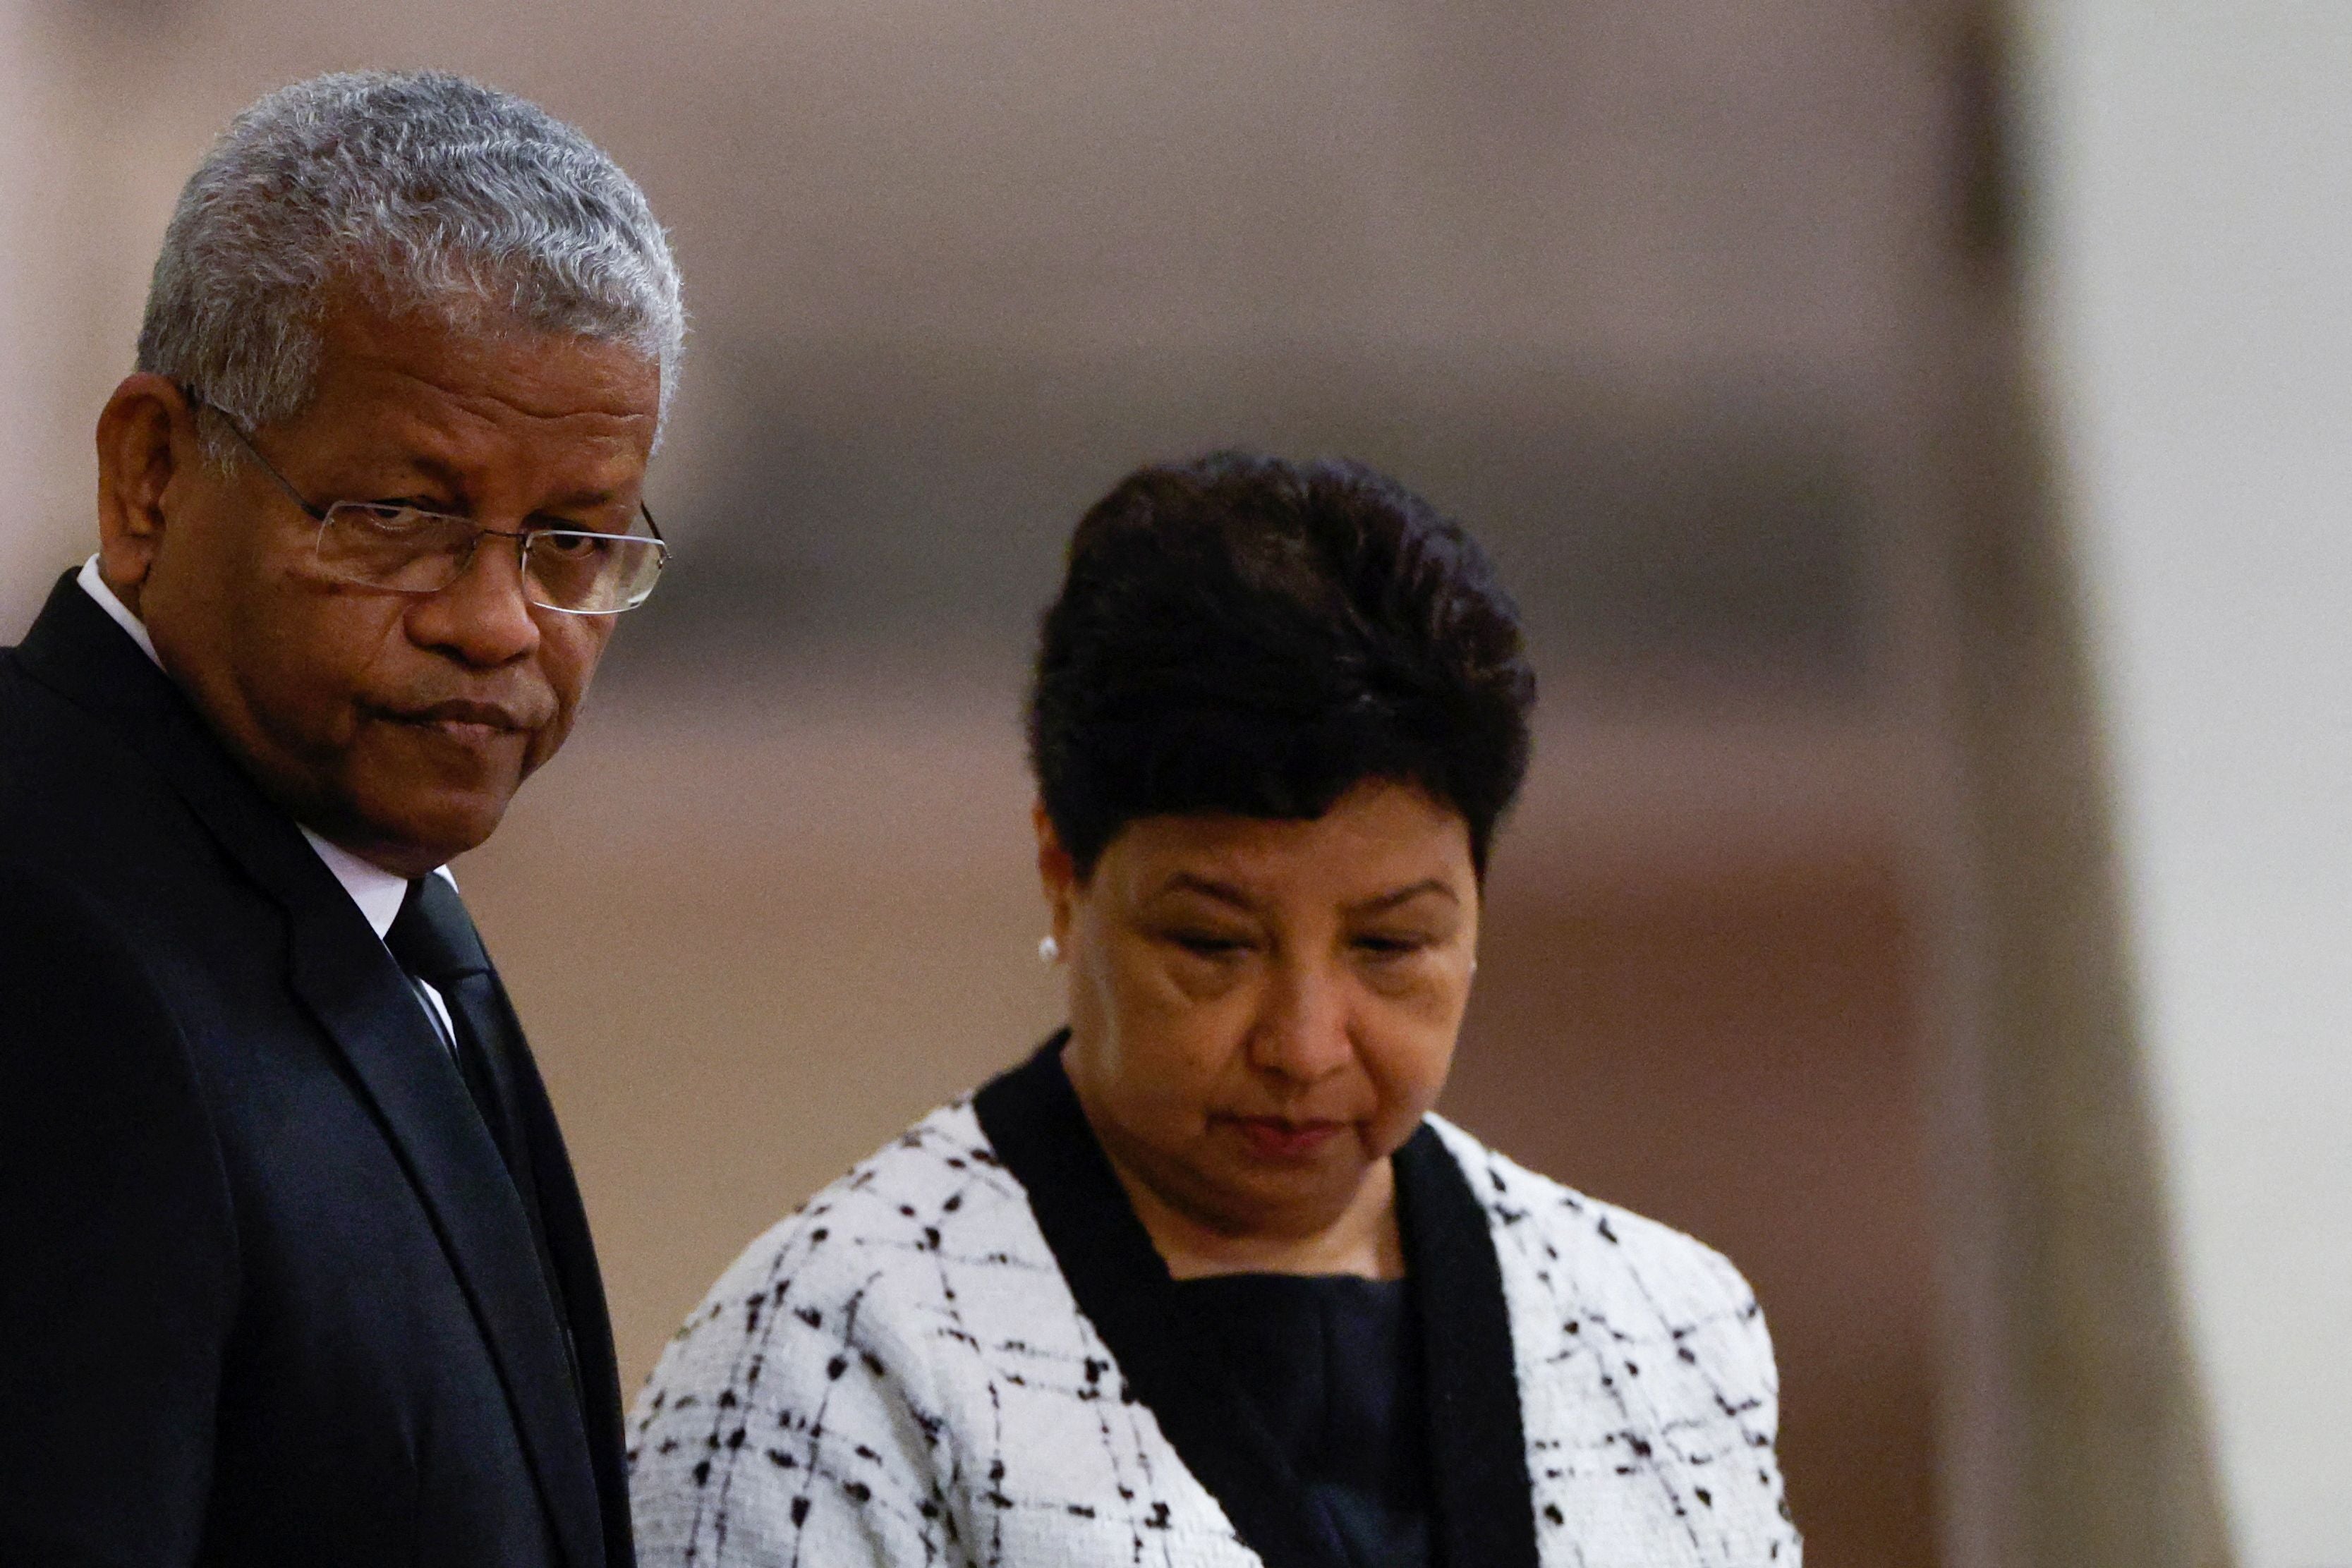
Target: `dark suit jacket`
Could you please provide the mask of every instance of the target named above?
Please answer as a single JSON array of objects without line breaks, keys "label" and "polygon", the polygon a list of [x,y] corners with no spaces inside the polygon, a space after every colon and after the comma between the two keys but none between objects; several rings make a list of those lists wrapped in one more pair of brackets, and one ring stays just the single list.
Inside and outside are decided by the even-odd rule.
[{"label": "dark suit jacket", "polygon": [[546,1227],[584,1386],[575,1392],[564,1336],[517,1189],[415,995],[340,883],[132,642],[68,578],[17,649],[0,651],[0,1564],[413,1564],[625,1568],[631,1562],[617,1383],[601,1284],[572,1172],[535,1071],[522,1088]]}]

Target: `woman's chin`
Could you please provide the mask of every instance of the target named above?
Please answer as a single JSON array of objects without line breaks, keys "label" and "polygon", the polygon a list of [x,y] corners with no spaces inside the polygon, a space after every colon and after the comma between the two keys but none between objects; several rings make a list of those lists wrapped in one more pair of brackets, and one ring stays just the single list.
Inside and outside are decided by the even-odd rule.
[{"label": "woman's chin", "polygon": [[1225,1172],[1208,1186],[1213,1195],[1203,1216],[1220,1232],[1237,1239],[1296,1241],[1318,1238],[1343,1219],[1361,1190],[1367,1171],[1360,1163],[1333,1161],[1308,1166],[1256,1165]]}]

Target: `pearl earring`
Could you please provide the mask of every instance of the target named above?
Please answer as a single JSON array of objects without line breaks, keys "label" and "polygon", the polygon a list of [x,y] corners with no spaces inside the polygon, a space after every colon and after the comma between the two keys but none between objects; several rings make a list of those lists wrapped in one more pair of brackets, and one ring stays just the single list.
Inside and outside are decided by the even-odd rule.
[{"label": "pearl earring", "polygon": [[1055,963],[1061,958],[1061,948],[1057,939],[1049,933],[1042,938],[1038,945],[1038,956],[1041,962],[1049,966]]}]

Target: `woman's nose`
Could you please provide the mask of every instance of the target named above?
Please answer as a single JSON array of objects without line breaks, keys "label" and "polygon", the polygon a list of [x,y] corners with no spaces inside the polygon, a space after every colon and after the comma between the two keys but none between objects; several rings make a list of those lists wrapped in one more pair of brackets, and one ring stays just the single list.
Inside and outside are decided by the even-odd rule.
[{"label": "woman's nose", "polygon": [[1304,1083],[1313,1083],[1346,1064],[1353,1057],[1343,978],[1309,964],[1276,963],[1251,1037],[1251,1061],[1257,1069]]}]

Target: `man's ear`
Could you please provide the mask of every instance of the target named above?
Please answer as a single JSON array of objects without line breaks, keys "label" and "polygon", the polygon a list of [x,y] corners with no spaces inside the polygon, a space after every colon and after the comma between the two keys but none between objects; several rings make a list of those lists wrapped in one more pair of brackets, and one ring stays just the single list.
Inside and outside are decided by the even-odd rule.
[{"label": "man's ear", "polygon": [[140,594],[163,543],[173,486],[199,462],[194,407],[175,382],[159,375],[139,371],[122,380],[98,417],[96,438],[99,475],[98,512],[100,572],[107,584],[134,614],[140,613]]},{"label": "man's ear", "polygon": [[1042,800],[1033,804],[1033,821],[1037,840],[1037,862],[1043,889],[1049,905],[1050,933],[1062,950],[1067,953],[1074,903],[1078,891],[1078,881],[1073,858],[1062,843]]}]

